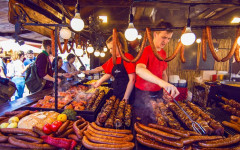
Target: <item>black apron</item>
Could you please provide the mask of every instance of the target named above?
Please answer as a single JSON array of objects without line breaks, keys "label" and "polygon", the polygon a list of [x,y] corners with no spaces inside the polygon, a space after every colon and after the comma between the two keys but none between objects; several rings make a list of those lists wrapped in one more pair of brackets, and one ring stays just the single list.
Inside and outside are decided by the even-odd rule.
[{"label": "black apron", "polygon": [[124,60],[121,60],[121,64],[117,64],[113,66],[112,72],[112,76],[113,75],[115,79],[113,83],[112,84],[113,90],[113,94],[121,100],[123,99],[129,80],[128,74],[124,66],[123,61]]}]

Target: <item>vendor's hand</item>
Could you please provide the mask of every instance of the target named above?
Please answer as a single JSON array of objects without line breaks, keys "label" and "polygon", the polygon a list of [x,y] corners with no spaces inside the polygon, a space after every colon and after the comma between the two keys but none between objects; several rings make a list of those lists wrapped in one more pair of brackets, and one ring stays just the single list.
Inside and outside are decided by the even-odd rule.
[{"label": "vendor's hand", "polygon": [[62,79],[58,78],[58,84],[62,83],[61,82],[61,80]]},{"label": "vendor's hand", "polygon": [[69,78],[72,77],[72,74],[68,73],[63,73],[63,75],[65,78]]},{"label": "vendor's hand", "polygon": [[94,82],[90,84],[95,88],[99,87],[101,84],[101,82],[100,84],[97,80],[97,82]]},{"label": "vendor's hand", "polygon": [[167,82],[163,82],[165,83],[159,86],[163,88],[174,98],[179,95],[179,92],[175,86]]},{"label": "vendor's hand", "polygon": [[123,98],[123,99],[127,105],[128,102],[128,99],[127,98]]},{"label": "vendor's hand", "polygon": [[89,75],[89,72],[91,71],[87,70],[86,71],[82,71],[84,74]]}]

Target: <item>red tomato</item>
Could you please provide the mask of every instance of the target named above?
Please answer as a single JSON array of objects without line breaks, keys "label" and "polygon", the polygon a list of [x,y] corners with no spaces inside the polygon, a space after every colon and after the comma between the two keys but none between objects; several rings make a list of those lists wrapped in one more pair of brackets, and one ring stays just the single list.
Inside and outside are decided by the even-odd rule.
[{"label": "red tomato", "polygon": [[62,124],[62,122],[60,121],[54,121],[51,125],[51,130],[55,132],[57,131]]},{"label": "red tomato", "polygon": [[43,128],[43,132],[46,134],[50,134],[52,132],[51,128],[51,124],[47,123],[48,124],[45,124]]}]

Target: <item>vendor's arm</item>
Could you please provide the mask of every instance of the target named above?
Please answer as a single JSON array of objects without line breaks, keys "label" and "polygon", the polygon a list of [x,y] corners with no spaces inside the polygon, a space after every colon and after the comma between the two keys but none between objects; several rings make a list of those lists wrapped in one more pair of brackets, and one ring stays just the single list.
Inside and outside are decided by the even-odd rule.
[{"label": "vendor's arm", "polygon": [[103,82],[111,78],[112,75],[110,74],[106,74],[102,76],[98,81],[93,83],[93,86],[96,88],[100,86]]},{"label": "vendor's arm", "polygon": [[[51,76],[47,74],[42,78],[49,81],[55,82],[55,78],[51,77]],[[58,77],[58,83],[62,82],[61,81]]]},{"label": "vendor's arm", "polygon": [[168,82],[168,77],[165,69],[162,74],[162,79],[167,82]]},{"label": "vendor's arm", "polygon": [[145,64],[139,63],[138,65],[137,63],[136,70],[136,74],[142,78],[143,79],[149,82],[154,83],[158,85],[166,90],[168,90],[166,91],[172,95],[170,96],[176,97],[179,93],[179,92],[176,87],[171,84],[170,84],[162,79],[159,78],[153,74],[147,69]]},{"label": "vendor's arm", "polygon": [[100,72],[104,70],[102,66],[100,66],[93,69],[84,71],[82,71],[82,72],[88,75],[91,74],[99,73]]},{"label": "vendor's arm", "polygon": [[123,99],[125,99],[126,103],[127,102],[130,96],[134,86],[135,80],[135,75],[136,77],[135,73],[130,73],[132,74],[128,74],[129,80],[128,84],[127,85],[127,86]]}]

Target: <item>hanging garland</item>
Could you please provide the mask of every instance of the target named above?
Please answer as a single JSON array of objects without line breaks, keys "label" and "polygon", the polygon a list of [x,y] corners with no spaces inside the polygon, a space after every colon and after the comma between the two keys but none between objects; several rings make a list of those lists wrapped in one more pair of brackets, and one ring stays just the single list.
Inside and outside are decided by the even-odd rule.
[{"label": "hanging garland", "polygon": [[237,42],[238,38],[240,35],[240,30],[238,27],[237,31],[237,35],[234,42],[232,47],[230,51],[227,56],[222,59],[221,61],[224,62],[230,59],[234,54],[237,48],[237,44],[238,46]]},{"label": "hanging garland", "polygon": [[[165,59],[164,61],[168,62],[175,58],[177,54],[179,51],[180,49],[181,51],[179,52],[181,52],[180,56],[182,63],[184,61],[185,63],[184,52],[184,46],[181,41],[179,41],[175,50],[172,55]],[[182,29],[182,34],[180,35],[184,34],[184,33],[186,29],[186,27],[184,27],[183,31]],[[181,55],[182,53],[182,57]]]},{"label": "hanging garland", "polygon": [[52,55],[55,56],[55,37],[53,29],[51,32],[51,47]]},{"label": "hanging garland", "polygon": [[205,62],[207,58],[206,49],[206,29],[203,29],[202,34],[202,57]]},{"label": "hanging garland", "polygon": [[236,54],[239,53],[239,49],[237,49],[238,45],[237,47],[237,40],[240,35],[240,30],[238,27],[237,33],[237,37],[236,37],[232,47],[230,51],[227,55],[227,56],[221,59],[216,55],[213,44],[212,39],[211,33],[211,29],[208,25],[206,28],[206,32],[208,40],[208,44],[211,52],[215,60],[219,62],[221,61],[224,62],[230,59],[233,55],[235,52],[235,55],[236,61],[240,61],[239,59],[239,55]]},{"label": "hanging garland", "polygon": [[235,60],[238,62],[240,62],[240,58],[239,49],[240,48],[238,44],[235,51]]}]

